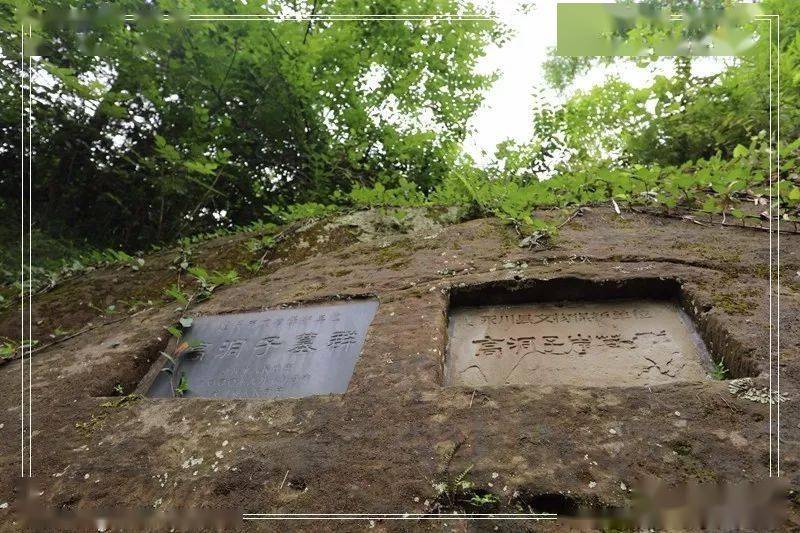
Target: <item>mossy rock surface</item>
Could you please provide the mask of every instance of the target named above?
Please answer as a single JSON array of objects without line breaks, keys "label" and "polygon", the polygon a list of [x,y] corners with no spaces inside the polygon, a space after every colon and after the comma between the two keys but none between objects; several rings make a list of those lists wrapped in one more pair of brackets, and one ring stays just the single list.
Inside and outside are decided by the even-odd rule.
[{"label": "mossy rock surface", "polygon": [[[57,327],[76,333],[93,322],[93,329],[33,354],[32,403],[35,424],[34,455],[39,504],[54,509],[185,508],[189,501],[205,508],[273,512],[427,512],[439,496],[432,484],[445,471],[455,476],[467,470],[470,484],[454,499],[461,509],[517,512],[529,502],[546,502],[567,510],[575,502],[592,502],[597,509],[622,507],[631,503],[630,489],[656,477],[666,483],[756,481],[768,475],[768,406],[731,395],[725,381],[712,380],[655,387],[555,387],[545,383],[474,390],[442,386],[442,359],[446,353],[449,295],[456,287],[490,283],[511,284],[568,277],[599,281],[647,277],[677,279],[687,300],[682,303],[712,340],[719,337],[733,375],[752,375],[759,386],[768,383],[769,283],[762,266],[769,260],[768,234],[748,229],[702,226],[681,220],[626,213],[627,223],[611,223],[618,216],[611,210],[593,209],[569,224],[544,248],[521,248],[515,231],[494,218],[448,224],[435,221],[422,232],[393,232],[366,241],[357,227],[325,220],[297,229],[270,250],[260,271],[250,272],[238,265],[258,260],[265,251],[250,253],[244,243],[255,235],[232,235],[197,244],[192,261],[210,270],[237,269],[241,279],[237,284],[221,287],[189,314],[219,314],[359,296],[375,297],[380,303],[346,394],[278,400],[197,399],[159,400],[144,398],[115,405],[108,400],[120,383],[128,394],[163,349],[164,329],[178,318],[175,303],[162,301],[130,317],[123,305],[116,314],[101,317],[94,308],[133,298],[163,300],[163,291],[179,274],[170,268],[177,252],[169,249],[147,257],[140,272],[108,267],[76,277],[33,299],[34,337],[46,345]],[[781,461],[788,480],[798,487],[800,427],[791,419],[800,381],[800,297],[782,270],[781,317],[781,387],[790,400],[783,405]],[[0,501],[11,504],[2,512],[19,519],[19,435],[0,442]],[[20,362],[0,363],[0,423],[8,430],[20,421]],[[800,237],[781,236],[784,265],[800,265]],[[0,335],[19,335],[19,309],[8,309],[0,318]],[[439,530],[441,523],[379,523],[386,531]],[[787,527],[800,527],[794,505]],[[298,530],[315,531],[318,524],[296,524]],[[559,530],[559,524],[539,524],[543,530]],[[361,525],[343,525],[342,530],[357,530]],[[696,244],[677,248],[676,241]]]}]

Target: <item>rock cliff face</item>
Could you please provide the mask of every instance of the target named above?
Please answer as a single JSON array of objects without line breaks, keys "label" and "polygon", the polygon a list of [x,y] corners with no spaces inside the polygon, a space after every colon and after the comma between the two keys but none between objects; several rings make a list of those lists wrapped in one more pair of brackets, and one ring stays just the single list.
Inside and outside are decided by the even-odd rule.
[{"label": "rock cliff face", "polygon": [[[557,512],[558,521],[527,525],[545,529],[569,528],[581,508],[603,515],[630,505],[641,488],[657,478],[668,484],[756,481],[769,475],[771,418],[773,471],[777,463],[777,409],[780,404],[780,468],[796,491],[798,484],[798,386],[800,374],[800,236],[781,236],[780,345],[775,334],[770,355],[769,233],[748,229],[704,226],[687,221],[594,209],[574,218],[545,248],[520,248],[518,235],[495,219],[450,223],[450,213],[416,214],[413,222],[396,227],[377,211],[289,227],[273,250],[252,252],[244,245],[253,235],[227,236],[195,245],[190,261],[211,270],[236,269],[243,278],[190,309],[189,316],[211,315],[368,297],[379,302],[346,394],[288,399],[139,398],[118,395],[132,392],[166,346],[166,330],[180,315],[177,302],[156,302],[180,274],[173,268],[180,251],[168,250],[146,257],[142,269],[104,268],[67,281],[33,301],[34,336],[42,348],[32,356],[33,506],[76,511],[114,508],[209,509],[267,513]],[[691,318],[714,359],[729,369],[723,380],[706,360],[707,377],[645,386],[593,386],[540,379],[528,384],[451,386],[447,376],[448,312],[455,307],[620,298],[673,299]],[[30,517],[18,479],[20,455],[20,360],[0,364],[0,504],[8,502],[0,529],[15,530]],[[373,525],[388,530],[495,527],[513,531],[518,522],[378,521]],[[293,522],[278,526],[310,530],[363,529],[363,522]],[[0,335],[19,337],[18,309],[0,317]],[[780,388],[787,401],[769,405],[770,357],[774,387],[780,350]],[[796,492],[790,498],[788,521],[798,527]],[[235,520],[226,527],[255,527]]]}]

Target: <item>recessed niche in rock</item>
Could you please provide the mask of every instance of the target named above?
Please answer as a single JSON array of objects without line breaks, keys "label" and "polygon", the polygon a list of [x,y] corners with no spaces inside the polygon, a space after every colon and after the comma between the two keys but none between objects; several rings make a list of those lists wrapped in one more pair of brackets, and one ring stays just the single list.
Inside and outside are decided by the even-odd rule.
[{"label": "recessed niche in rock", "polygon": [[677,304],[669,300],[632,300],[619,300],[560,302],[456,308],[450,312],[448,353],[445,374],[447,384],[473,387],[521,384],[592,386],[642,386],[704,379],[707,373],[705,369],[709,356],[703,343],[691,320]]},{"label": "recessed niche in rock", "polygon": [[[177,375],[185,374],[188,389],[183,395],[189,397],[260,398],[282,398],[345,393],[352,375],[369,325],[378,306],[374,299],[247,313],[197,317],[182,339],[192,344],[200,344],[196,351],[180,360]],[[163,358],[149,375],[152,381],[147,394],[152,397],[172,397],[173,381],[168,373],[161,371],[165,363]],[[142,386],[147,387],[147,376]]]}]

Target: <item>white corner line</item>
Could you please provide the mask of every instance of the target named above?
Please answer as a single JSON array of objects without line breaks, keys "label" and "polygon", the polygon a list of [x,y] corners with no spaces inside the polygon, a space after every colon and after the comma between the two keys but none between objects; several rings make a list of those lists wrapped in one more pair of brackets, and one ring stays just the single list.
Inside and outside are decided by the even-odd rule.
[{"label": "white corner line", "polygon": [[21,27],[20,75],[21,89],[21,194],[21,222],[20,231],[21,261],[20,265],[21,293],[21,308],[20,337],[21,373],[20,377],[21,391],[20,435],[21,477],[25,476],[25,390],[24,386],[25,370],[25,279],[25,190],[25,120],[25,67],[24,51],[25,47],[25,28],[24,23]]},{"label": "white corner line", "polygon": [[[28,92],[29,108],[28,146],[30,151],[28,159],[28,232],[28,264],[32,273],[32,238],[33,234],[32,217],[33,192],[32,187],[32,137],[33,125],[32,118],[33,114],[32,109],[33,97],[32,93],[33,79],[33,55],[32,52],[29,56],[29,88]],[[32,363],[32,324],[33,290],[32,275],[29,275],[29,282],[28,293],[29,297],[28,308],[28,332],[31,344],[28,349],[28,419],[28,478],[32,477]],[[32,25],[29,25],[29,37],[32,41]]]}]

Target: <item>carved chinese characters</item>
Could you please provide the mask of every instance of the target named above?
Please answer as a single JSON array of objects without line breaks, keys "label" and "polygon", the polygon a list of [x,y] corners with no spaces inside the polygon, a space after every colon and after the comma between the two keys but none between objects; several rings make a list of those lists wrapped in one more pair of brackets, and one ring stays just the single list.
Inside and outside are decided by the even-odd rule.
[{"label": "carved chinese characters", "polygon": [[[319,394],[344,393],[347,389],[369,325],[377,308],[377,301],[361,301],[238,314],[197,317],[183,339],[198,348],[179,362],[178,374],[185,373],[188,390],[184,395],[190,397],[267,398],[299,397]],[[148,394],[155,397],[172,397],[171,384],[167,373],[162,372],[154,381]]]},{"label": "carved chinese characters", "polygon": [[449,346],[445,377],[449,384],[472,386],[520,384],[564,384],[578,386],[622,386],[653,385],[676,381],[701,380],[706,374],[703,365],[708,356],[700,338],[689,318],[673,303],[659,301],[627,301],[551,303],[507,306],[492,306],[455,309],[450,315]]}]

